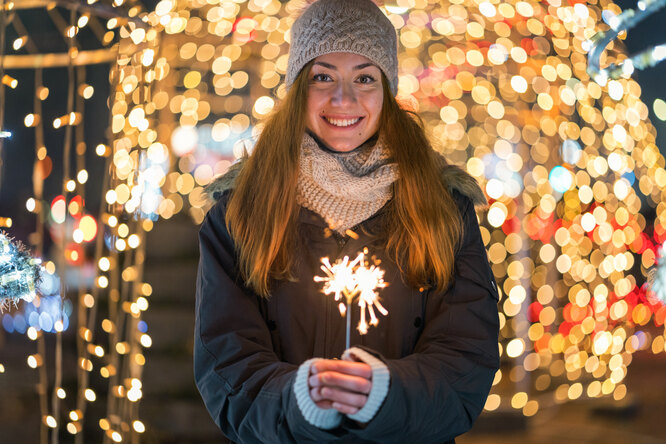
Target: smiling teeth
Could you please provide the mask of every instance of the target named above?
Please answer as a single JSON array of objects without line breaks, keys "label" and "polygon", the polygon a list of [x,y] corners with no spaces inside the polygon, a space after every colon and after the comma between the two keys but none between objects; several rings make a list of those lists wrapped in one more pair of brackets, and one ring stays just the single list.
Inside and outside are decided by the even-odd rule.
[{"label": "smiling teeth", "polygon": [[356,123],[360,120],[360,118],[352,119],[353,120],[343,119],[345,120],[332,119],[326,118],[327,121],[333,125],[343,127],[352,125]]}]

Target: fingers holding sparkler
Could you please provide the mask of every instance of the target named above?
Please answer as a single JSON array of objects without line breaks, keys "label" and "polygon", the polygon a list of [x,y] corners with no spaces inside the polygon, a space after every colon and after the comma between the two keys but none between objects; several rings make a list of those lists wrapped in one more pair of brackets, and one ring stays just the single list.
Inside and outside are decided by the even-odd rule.
[{"label": "fingers holding sparkler", "polygon": [[370,366],[362,362],[338,360],[320,360],[313,364],[308,382],[310,389],[310,396],[321,409],[334,408],[344,414],[354,414],[363,407],[372,388],[372,370]]}]

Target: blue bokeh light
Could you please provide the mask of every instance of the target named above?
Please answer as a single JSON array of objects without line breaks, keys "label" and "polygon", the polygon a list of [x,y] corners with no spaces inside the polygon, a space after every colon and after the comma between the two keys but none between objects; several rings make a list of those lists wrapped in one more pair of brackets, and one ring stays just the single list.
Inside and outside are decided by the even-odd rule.
[{"label": "blue bokeh light", "polygon": [[622,173],[622,178],[626,179],[632,187],[634,185],[636,178],[635,173],[632,171],[630,171],[623,174]]},{"label": "blue bokeh light", "polygon": [[14,314],[7,313],[2,318],[2,324],[4,329],[9,333],[25,333],[28,327],[32,327],[38,330],[52,333],[56,332],[55,324],[59,319],[62,323],[63,331],[68,329],[69,325],[69,318],[74,310],[70,300],[62,301],[59,294],[47,296],[42,295],[38,300],[38,305],[31,303],[25,303],[23,309],[23,313],[18,312]]},{"label": "blue bokeh light", "polygon": [[38,286],[38,290],[41,295],[52,295],[58,293],[60,288],[60,279],[58,275],[46,272],[42,272],[41,276],[41,280]]},{"label": "blue bokeh light", "polygon": [[31,311],[28,315],[27,320],[28,318],[28,324],[31,326],[39,329],[40,328],[39,323],[39,313],[36,311]]},{"label": "blue bokeh light", "polygon": [[640,349],[646,346],[648,339],[647,335],[642,331],[639,331],[634,334],[638,341],[638,347],[636,348]]},{"label": "blue bokeh light", "polygon": [[555,166],[550,172],[549,177],[549,181],[551,185],[554,190],[560,193],[564,193],[570,189],[573,183],[573,178],[571,172],[562,166]]},{"label": "blue bokeh light", "polygon": [[41,312],[39,315],[39,327],[44,331],[50,331],[52,330],[54,326],[54,322],[51,316],[48,312]]},{"label": "blue bokeh light", "polygon": [[2,321],[3,328],[8,332],[10,333],[14,332],[14,321],[13,317],[9,314],[8,313],[3,316]]},{"label": "blue bokeh light", "polygon": [[22,334],[26,332],[27,328],[27,325],[24,316],[19,313],[14,316],[13,322],[15,331]]}]

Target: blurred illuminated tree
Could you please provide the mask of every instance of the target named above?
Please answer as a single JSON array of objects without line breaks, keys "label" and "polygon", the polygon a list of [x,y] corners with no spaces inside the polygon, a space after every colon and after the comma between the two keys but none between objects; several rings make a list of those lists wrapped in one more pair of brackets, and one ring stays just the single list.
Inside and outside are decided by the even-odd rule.
[{"label": "blurred illuminated tree", "polygon": [[[500,347],[506,364],[494,382],[511,381],[509,395],[498,387],[486,404],[487,411],[509,404],[527,416],[535,415],[543,398],[554,396],[556,401],[612,394],[617,401],[625,396],[624,380],[635,350],[650,349],[656,354],[664,351],[665,306],[647,296],[643,285],[648,269],[654,266],[656,247],[666,239],[666,171],[638,84],[630,78],[615,80],[601,87],[587,76],[586,41],[604,25],[602,17],[620,13],[618,6],[604,0],[573,3],[560,1],[456,1],[398,0],[383,7],[400,34],[400,101],[421,113],[437,147],[452,162],[464,166],[484,188],[492,205],[482,216],[482,233],[502,293]],[[224,172],[239,150],[261,131],[261,121],[285,92],[282,81],[286,68],[290,25],[304,2],[268,0],[211,2],[162,0],[148,17],[150,25],[165,30],[155,64],[153,97],[145,107],[146,116],[158,112],[157,131],[161,142],[170,145],[175,169],[161,181],[165,194],[156,211],[165,219],[186,208],[197,223],[202,221],[207,205],[202,192],[214,175]],[[621,48],[611,46],[601,65],[626,58]],[[130,108],[120,106],[118,130],[129,123],[122,117]]]}]

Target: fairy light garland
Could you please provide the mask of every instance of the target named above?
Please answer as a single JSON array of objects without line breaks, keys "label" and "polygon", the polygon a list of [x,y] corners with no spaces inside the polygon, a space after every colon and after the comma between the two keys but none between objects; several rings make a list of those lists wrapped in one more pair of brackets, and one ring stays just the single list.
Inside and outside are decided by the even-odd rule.
[{"label": "fairy light garland", "polygon": [[[77,444],[83,442],[83,420],[86,416],[86,404],[85,394],[88,384],[88,373],[79,365],[77,369],[77,388],[76,407],[68,411],[68,420],[65,427],[68,432],[76,436],[75,440]],[[85,185],[88,179],[88,175],[85,164],[85,158],[87,149],[84,139],[84,121],[75,127],[76,172],[75,191],[84,203],[86,198]],[[79,274],[77,305],[76,313],[78,326],[86,326],[93,317],[88,310],[90,302],[83,277]],[[91,98],[94,92],[93,87],[85,83],[86,69],[82,66],[76,69],[77,85],[76,104],[75,108],[84,116],[85,101]],[[90,215],[84,215],[86,209],[82,206],[75,214],[78,218],[78,226],[74,229],[72,236],[75,244],[93,240],[93,233],[84,223],[87,219],[90,224],[98,224]],[[76,335],[77,357],[87,357],[87,345],[83,335]]]},{"label": "fairy light garland", "polygon": [[[400,54],[399,100],[420,113],[438,148],[451,162],[460,164],[479,181],[490,199],[489,211],[481,215],[481,231],[500,290],[501,351],[504,364],[484,409],[492,411],[506,405],[532,417],[544,403],[607,395],[619,400],[627,394],[623,382],[635,350],[665,351],[664,334],[654,335],[644,328],[650,322],[663,329],[666,307],[647,298],[643,282],[656,261],[656,249],[666,238],[666,171],[638,84],[629,77],[596,84],[586,72],[588,43],[606,10],[621,13],[612,2],[568,5],[558,0],[505,2],[461,0],[443,5],[421,0],[399,0],[383,7],[399,34]],[[263,120],[286,91],[282,83],[287,64],[289,29],[303,2],[270,0],[222,2],[161,0],[154,11],[141,15],[146,28],[109,19],[105,31],[119,34],[117,65],[111,70],[110,140],[94,149],[108,164],[102,215],[97,219],[95,288],[79,297],[87,315],[77,331],[83,346],[78,362],[81,378],[76,408],[44,419],[48,426],[63,420],[67,430],[81,442],[87,402],[107,401],[107,416],[95,419],[108,442],[125,442],[146,431],[136,409],[142,395],[143,350],[152,343],[140,316],[148,307],[152,288],[142,280],[145,235],[157,220],[186,210],[196,224],[201,222],[209,205],[202,190],[215,176],[223,172],[261,130]],[[107,395],[87,384],[93,372],[108,380]],[[641,214],[642,200],[657,209],[654,227]],[[606,54],[609,64],[627,59],[621,50]],[[43,363],[44,350],[40,349],[30,362]],[[37,109],[28,126],[40,127]],[[47,153],[38,147],[38,162],[46,162]],[[34,206],[49,207],[35,196]],[[78,167],[73,189],[81,183]],[[631,275],[634,266],[642,271],[640,276]]]},{"label": "fairy light garland", "polygon": [[[62,256],[57,269],[64,276],[67,269],[83,262],[86,255],[84,244],[96,239],[94,260],[99,272],[92,292],[85,292],[82,279],[78,284],[78,381],[77,396],[69,396],[68,387],[61,387],[61,365],[58,346],[55,351],[55,382],[52,395],[48,395],[47,351],[41,326],[27,328],[26,335],[37,342],[37,352],[27,357],[28,366],[39,371],[40,409],[42,413],[41,442],[57,442],[60,428],[75,436],[76,443],[83,442],[87,403],[107,401],[107,412],[104,418],[91,419],[101,428],[107,442],[137,441],[137,434],[145,432],[145,427],[138,417],[137,403],[141,398],[141,371],[145,361],[141,350],[150,346],[151,338],[146,333],[145,323],[140,323],[141,313],[149,307],[146,298],[152,291],[149,284],[141,282],[145,250],[144,233],[152,227],[152,221],[144,218],[153,216],[117,202],[107,203],[98,219],[85,213],[84,185],[88,179],[83,138],[83,102],[92,96],[95,87],[85,84],[85,67],[74,72],[78,50],[73,43],[69,51],[69,96],[66,113],[52,121],[54,128],[65,130],[65,163],[62,194],[50,203],[43,201],[43,181],[50,173],[53,166],[44,144],[41,102],[49,97],[49,90],[41,85],[41,68],[36,70],[34,111],[24,118],[25,127],[35,128],[36,152],[34,195],[26,203],[26,209],[37,216],[37,231],[29,237],[40,252],[43,247],[43,221],[48,220],[57,234]],[[109,45],[117,32],[121,37],[121,44],[114,44],[118,62],[112,70],[112,105],[117,96],[133,92],[121,87],[121,80],[131,70],[135,70],[141,80],[141,70],[151,66],[134,57],[138,47],[157,49],[156,32],[151,32],[127,46],[122,41],[126,29],[146,28],[145,22],[137,17],[121,22],[116,14],[107,23],[108,32],[102,35],[102,44]],[[108,183],[103,188],[103,198],[110,184],[127,183],[134,202],[141,204],[143,188],[132,189],[141,183],[140,176],[146,166],[118,173],[113,154],[122,151],[130,152],[132,138],[136,138],[136,130],[122,129],[111,138],[109,146],[101,144],[96,148],[97,154],[107,158]],[[73,4],[68,25],[63,20],[54,20],[68,42],[73,42],[79,28],[97,22],[90,14],[79,17],[73,12],[79,7]],[[150,96],[150,84],[141,83],[130,99],[139,101]],[[108,393],[88,377],[93,370],[109,381]],[[97,323],[97,308],[108,300],[108,309],[102,309],[103,319]],[[70,165],[69,146],[76,149],[76,166]],[[55,264],[49,261],[44,265],[49,274],[55,272]],[[54,330],[57,336],[67,325],[57,320],[59,327]],[[27,39],[28,53],[35,54],[35,46]],[[132,6],[129,13],[135,16],[140,12],[140,7]],[[98,344],[107,334],[108,346]],[[104,242],[109,234],[115,239],[112,243]],[[48,302],[42,297],[42,307]],[[98,331],[102,333],[94,343]],[[6,225],[11,225],[11,219],[7,219]]]},{"label": "fairy light garland", "polygon": [[118,30],[121,39],[118,65],[111,75],[113,101],[111,108],[110,125],[113,137],[109,146],[98,145],[96,153],[108,158],[110,182],[104,194],[107,210],[102,218],[111,236],[102,242],[102,251],[96,259],[99,272],[95,282],[100,294],[106,293],[108,300],[108,314],[100,323],[108,339],[108,348],[96,356],[103,359],[104,365],[99,370],[101,377],[108,379],[107,398],[107,415],[99,420],[99,427],[104,431],[104,442],[122,442],[135,439],[146,430],[139,417],[137,404],[143,396],[141,378],[145,361],[143,350],[152,346],[152,338],[146,333],[145,322],[141,321],[142,312],[149,308],[148,298],[152,293],[152,286],[142,281],[145,252],[145,233],[152,229],[155,212],[161,193],[159,187],[160,177],[164,177],[169,158],[166,149],[158,142],[151,110],[146,110],[146,101],[151,98],[155,71],[154,56],[161,42],[156,31],[135,27],[130,23]]},{"label": "fairy light garland", "polygon": [[[502,296],[500,346],[504,363],[485,407],[489,412],[505,405],[532,417],[542,404],[586,397],[611,396],[620,400],[627,394],[623,382],[634,351],[641,349],[664,352],[664,335],[653,336],[642,327],[651,322],[662,328],[666,309],[646,299],[644,281],[648,270],[654,265],[656,245],[666,238],[665,169],[637,83],[626,77],[600,85],[586,73],[589,43],[605,13],[620,14],[619,6],[605,0],[597,4],[569,4],[559,1],[458,1],[443,5],[421,0],[387,1],[383,9],[398,30],[400,46],[400,78],[398,99],[420,113],[438,148],[451,162],[461,164],[479,181],[490,199],[490,210],[482,216],[482,234]],[[163,32],[162,53],[156,56],[156,84],[152,101],[145,106],[159,113],[160,134],[172,134],[169,146],[176,168],[163,179],[164,197],[158,208],[159,217],[167,218],[187,210],[196,224],[201,222],[208,207],[201,190],[214,176],[223,172],[261,130],[262,120],[285,93],[282,81],[287,66],[289,29],[304,2],[268,0],[218,2],[162,0],[148,17],[149,23]],[[641,198],[658,209],[654,227],[650,227],[642,214]],[[620,49],[605,55],[610,64],[627,58]],[[643,276],[631,275],[635,263]]]}]

